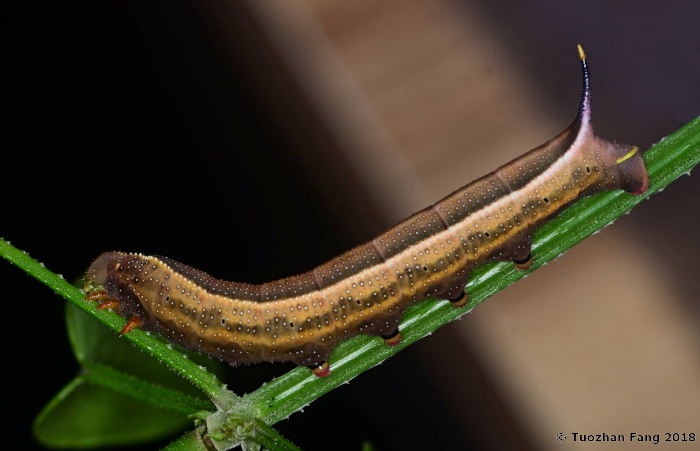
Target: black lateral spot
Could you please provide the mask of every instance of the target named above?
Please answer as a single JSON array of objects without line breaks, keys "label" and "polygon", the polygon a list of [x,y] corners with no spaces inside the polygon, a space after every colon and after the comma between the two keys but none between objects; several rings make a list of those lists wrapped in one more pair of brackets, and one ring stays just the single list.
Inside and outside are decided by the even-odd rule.
[{"label": "black lateral spot", "polygon": [[586,166],[586,170],[589,175],[591,173],[591,169],[590,166]]},{"label": "black lateral spot", "polygon": [[549,199],[546,197],[543,198],[543,199],[545,203],[549,203]]}]

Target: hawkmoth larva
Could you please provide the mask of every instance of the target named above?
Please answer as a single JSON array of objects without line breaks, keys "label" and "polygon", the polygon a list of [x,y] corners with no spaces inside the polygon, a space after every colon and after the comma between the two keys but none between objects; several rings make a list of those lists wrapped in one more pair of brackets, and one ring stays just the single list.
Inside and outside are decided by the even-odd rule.
[{"label": "hawkmoth larva", "polygon": [[122,333],[136,326],[155,331],[179,345],[235,364],[268,361],[289,361],[311,367],[317,376],[326,376],[331,372],[326,362],[336,343],[359,334],[380,335],[390,346],[400,342],[399,322],[406,307],[429,297],[450,300],[456,308],[466,305],[465,287],[470,270],[491,260],[513,261],[519,270],[531,267],[532,232],[578,198],[603,190],[621,189],[641,195],[649,185],[645,166],[637,147],[605,141],[594,135],[591,123],[591,90],[589,70],[583,49],[579,46],[583,77],[583,89],[576,119],[561,134],[403,221],[375,238],[305,273],[260,285],[223,281],[169,258],[114,252],[101,254],[86,272],[88,299],[103,300],[101,308],[115,308],[120,315],[130,318]]}]

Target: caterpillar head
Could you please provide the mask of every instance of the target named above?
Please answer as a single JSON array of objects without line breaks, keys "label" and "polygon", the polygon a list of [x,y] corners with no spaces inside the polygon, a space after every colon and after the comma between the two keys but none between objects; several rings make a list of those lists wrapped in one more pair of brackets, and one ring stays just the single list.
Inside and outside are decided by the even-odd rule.
[{"label": "caterpillar head", "polygon": [[125,257],[125,254],[118,252],[107,252],[102,254],[91,264],[86,273],[84,290],[89,293],[92,293],[107,288],[109,276],[121,264]]}]

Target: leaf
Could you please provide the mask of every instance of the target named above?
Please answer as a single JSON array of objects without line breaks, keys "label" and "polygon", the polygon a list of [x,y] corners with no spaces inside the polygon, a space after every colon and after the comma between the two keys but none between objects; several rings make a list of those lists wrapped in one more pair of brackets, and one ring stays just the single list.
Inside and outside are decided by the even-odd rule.
[{"label": "leaf", "polygon": [[[34,432],[38,440],[53,447],[87,447],[124,445],[157,440],[174,434],[193,424],[187,415],[202,410],[214,410],[213,406],[198,389],[157,361],[71,304],[67,302],[66,319],[70,340],[76,357],[83,367],[83,373],[67,385],[42,411],[35,422]],[[223,370],[221,363],[194,353],[191,358],[221,377]]]},{"label": "leaf", "polygon": [[[202,399],[206,399],[200,390],[160,363],[150,355],[139,350],[121,336],[111,331],[71,304],[67,302],[66,313],[66,319],[70,341],[77,359],[83,366],[93,363],[100,363],[136,377]],[[218,361],[197,353],[187,352],[179,348],[177,349],[195,363],[205,367],[219,378],[223,379],[223,364]],[[164,343],[168,342],[157,334],[150,334],[156,339]]]},{"label": "leaf", "polygon": [[167,438],[183,430],[193,423],[181,413],[159,408],[149,403],[142,402],[89,382],[82,376],[78,376],[56,395],[42,411],[34,422],[33,431],[37,440],[44,445],[54,448],[74,448],[83,449],[132,445]]}]

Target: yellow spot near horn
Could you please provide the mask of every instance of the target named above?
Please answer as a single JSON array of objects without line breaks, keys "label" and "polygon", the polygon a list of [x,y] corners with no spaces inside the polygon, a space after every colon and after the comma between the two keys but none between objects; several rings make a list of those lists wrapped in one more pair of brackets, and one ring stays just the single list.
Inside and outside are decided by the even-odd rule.
[{"label": "yellow spot near horn", "polygon": [[635,146],[632,150],[622,157],[617,160],[616,159],[616,164],[620,164],[625,161],[631,158],[636,154],[638,153],[639,149],[639,148]]},{"label": "yellow spot near horn", "polygon": [[586,58],[585,52],[580,44],[578,44],[578,50],[579,56],[581,60],[585,60]]}]

